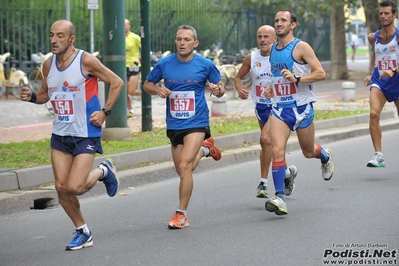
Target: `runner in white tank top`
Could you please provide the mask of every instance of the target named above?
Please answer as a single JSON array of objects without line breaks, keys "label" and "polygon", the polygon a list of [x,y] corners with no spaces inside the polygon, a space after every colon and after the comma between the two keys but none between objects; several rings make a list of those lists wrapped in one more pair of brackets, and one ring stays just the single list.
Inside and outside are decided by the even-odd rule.
[{"label": "runner in white tank top", "polygon": [[[119,183],[116,171],[115,163],[110,157],[103,161],[99,166],[92,170],[94,160],[96,152],[102,153],[101,140],[101,128],[107,115],[109,115],[123,88],[123,81],[114,73],[103,65],[96,57],[74,47],[76,28],[70,21],[60,20],[53,23],[50,32],[50,39],[53,56],[46,60],[43,65],[43,80],[40,91],[36,94],[27,87],[21,88],[21,100],[38,104],[42,104],[50,100],[54,108],[55,118],[51,140],[51,156],[56,188],[60,203],[76,228],[76,232],[72,240],[66,246],[66,250],[76,250],[93,245],[93,238],[80,210],[80,204],[77,196],[83,194],[89,190],[99,181],[103,182],[106,188],[107,194],[111,197],[115,196],[119,188]],[[102,110],[98,97],[98,78],[110,85],[108,98]],[[123,30],[123,25],[118,26]]]},{"label": "runner in white tank top", "polygon": [[[269,133],[270,127],[269,119],[271,112],[271,99],[265,96],[265,91],[272,81],[272,77],[269,59],[270,55],[270,45],[276,41],[276,33],[274,28],[268,25],[264,25],[259,28],[257,32],[257,44],[259,49],[253,51],[246,56],[239,70],[234,79],[235,87],[238,93],[239,98],[244,100],[248,98],[249,92],[243,86],[243,79],[250,72],[252,78],[251,93],[251,97],[255,104],[255,113],[258,119],[259,126],[261,130],[260,143],[261,147],[260,158],[260,170],[261,174],[256,195],[259,198],[267,198],[268,180],[268,175],[271,162],[271,145]],[[297,174],[297,168],[293,165],[288,168],[285,162],[285,186],[284,190],[286,195],[291,195],[295,187],[294,180]]]},{"label": "runner in white tank top", "polygon": [[91,137],[100,137],[102,126],[94,124],[90,122],[90,117],[93,112],[101,110],[98,94],[98,81],[96,77],[84,75],[82,69],[82,62],[83,50],[77,50],[76,55],[74,55],[70,64],[61,69],[57,66],[58,56],[52,56],[50,70],[47,77],[47,83],[49,90],[50,101],[53,107],[55,119],[53,125],[53,133],[62,136]]},{"label": "runner in white tank top", "polygon": [[399,29],[394,26],[394,21],[397,16],[397,7],[395,3],[391,1],[383,1],[379,3],[379,12],[382,29],[368,35],[368,41],[373,49],[373,53],[371,59],[371,64],[370,75],[364,79],[364,86],[370,86],[370,114],[369,129],[375,153],[371,160],[367,162],[367,167],[385,167],[385,162],[382,150],[382,132],[380,124],[380,116],[383,108],[386,102],[394,102],[399,115],[399,75],[397,74],[399,57]]}]

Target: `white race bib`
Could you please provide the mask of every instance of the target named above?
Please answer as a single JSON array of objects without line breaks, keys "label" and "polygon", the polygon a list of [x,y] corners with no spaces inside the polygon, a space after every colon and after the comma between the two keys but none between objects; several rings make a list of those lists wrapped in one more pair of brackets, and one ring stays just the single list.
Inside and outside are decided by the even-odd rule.
[{"label": "white race bib", "polygon": [[55,118],[58,122],[67,123],[71,123],[75,122],[74,101],[73,93],[71,92],[53,92],[50,99],[51,104],[53,107]]},{"label": "white race bib", "polygon": [[396,67],[397,65],[396,56],[393,56],[387,55],[385,56],[384,56],[380,59],[377,61],[378,67],[378,68],[380,75],[386,70],[388,70]]},{"label": "white race bib", "polygon": [[296,101],[298,96],[297,93],[297,87],[294,83],[289,81],[284,78],[280,77],[281,78],[274,78],[273,90],[275,99],[276,99],[276,102],[280,102],[286,103]]},{"label": "white race bib", "polygon": [[172,117],[180,119],[185,119],[189,118],[194,117],[195,113],[195,92],[193,91],[180,91],[178,92],[172,92],[170,96],[169,94],[170,108],[170,112]]},{"label": "white race bib", "polygon": [[261,83],[255,85],[255,102],[262,104],[271,104],[271,98],[266,98],[264,94],[265,94],[265,91],[269,85],[269,83]]}]

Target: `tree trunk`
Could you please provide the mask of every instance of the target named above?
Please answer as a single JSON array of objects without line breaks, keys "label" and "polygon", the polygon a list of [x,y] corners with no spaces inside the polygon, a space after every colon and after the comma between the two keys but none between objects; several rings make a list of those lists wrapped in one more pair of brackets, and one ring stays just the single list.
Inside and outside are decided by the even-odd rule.
[{"label": "tree trunk", "polygon": [[[381,28],[381,23],[380,25],[378,6],[379,8],[379,1],[377,0],[362,0],[362,3],[364,8],[366,20],[367,34],[372,33]],[[371,59],[372,50],[369,44],[368,42],[369,48],[369,54]],[[371,61],[370,59],[370,63],[371,65]]]},{"label": "tree trunk", "polygon": [[330,77],[332,80],[343,79],[348,79],[349,77],[347,63],[346,55],[345,32],[345,26],[344,7],[340,4],[332,5],[331,12],[330,20],[331,30],[330,34],[331,46],[331,70]]}]

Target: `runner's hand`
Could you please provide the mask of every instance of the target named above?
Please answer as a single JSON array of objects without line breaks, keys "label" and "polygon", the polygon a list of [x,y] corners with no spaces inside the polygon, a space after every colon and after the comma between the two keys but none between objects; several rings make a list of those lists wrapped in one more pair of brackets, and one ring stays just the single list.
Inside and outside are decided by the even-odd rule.
[{"label": "runner's hand", "polygon": [[264,91],[264,95],[263,96],[270,99],[271,97],[272,99],[273,90],[272,85],[270,85],[266,87]]},{"label": "runner's hand", "polygon": [[98,126],[102,126],[106,118],[106,114],[102,111],[96,111],[92,113],[90,117],[90,121],[93,125]]},{"label": "runner's hand", "polygon": [[364,84],[365,86],[369,86],[371,81],[371,75],[367,76],[364,80]]},{"label": "runner's hand", "polygon": [[164,99],[165,98],[169,96],[172,92],[172,91],[165,87],[159,87],[157,90],[157,94],[159,97]]},{"label": "runner's hand", "polygon": [[242,100],[248,99],[249,93],[249,91],[243,88],[241,89],[237,89],[238,93],[238,97],[241,99],[244,99]]},{"label": "runner's hand", "polygon": [[22,87],[20,93],[20,99],[23,101],[27,101],[31,100],[32,92],[32,90],[28,87],[24,86],[26,87]]}]

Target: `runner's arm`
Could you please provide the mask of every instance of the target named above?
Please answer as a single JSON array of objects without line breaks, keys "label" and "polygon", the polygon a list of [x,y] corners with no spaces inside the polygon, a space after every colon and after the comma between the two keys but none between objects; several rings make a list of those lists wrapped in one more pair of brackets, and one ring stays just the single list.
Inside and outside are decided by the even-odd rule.
[{"label": "runner's arm", "polygon": [[[301,60],[297,60],[300,61],[305,62],[309,65],[311,69],[311,73],[307,75],[301,76],[300,82],[306,83],[310,83],[320,81],[325,79],[326,78],[326,74],[323,68],[314,51],[310,45],[307,43],[302,41],[297,44],[297,46],[294,51],[294,58],[295,58],[297,54],[295,50],[298,49],[299,56]],[[291,80],[296,83],[296,78],[295,80]]]},{"label": "runner's arm", "polygon": [[23,87],[21,88],[20,97],[22,101],[28,101],[33,103],[40,104],[46,103],[50,99],[48,95],[47,77],[50,69],[51,62],[52,56],[50,56],[43,64],[42,69],[41,69],[43,77],[41,87],[39,91],[35,93],[28,87]]},{"label": "runner's arm", "polygon": [[98,78],[105,83],[110,84],[107,100],[103,107],[107,109],[111,110],[115,103],[118,99],[123,88],[124,84],[121,78],[101,63],[98,58],[94,56],[89,53],[84,53],[82,59],[82,65],[83,71],[85,75],[91,75]]},{"label": "runner's arm", "polygon": [[364,85],[366,86],[370,85],[371,81],[371,77],[374,70],[375,62],[375,53],[374,49],[375,37],[375,33],[370,33],[367,38],[368,38],[369,43],[372,50],[372,51],[369,68],[369,74],[364,80]]},{"label": "runner's arm", "polygon": [[243,86],[243,78],[249,73],[250,69],[251,58],[251,54],[248,54],[244,59],[242,64],[238,72],[234,78],[234,83],[236,91],[237,90],[239,98],[243,99],[247,99],[249,94],[248,90],[244,89]]}]

